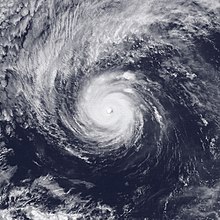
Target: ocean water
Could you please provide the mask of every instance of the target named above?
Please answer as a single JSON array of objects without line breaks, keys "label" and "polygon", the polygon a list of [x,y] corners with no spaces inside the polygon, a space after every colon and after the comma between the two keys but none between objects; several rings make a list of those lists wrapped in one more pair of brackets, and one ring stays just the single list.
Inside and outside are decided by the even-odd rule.
[{"label": "ocean water", "polygon": [[220,3],[216,0],[176,1],[166,0],[92,0],[61,1],[53,0],[1,0],[0,6],[0,220],[35,220],[103,219],[188,220],[214,220],[220,219],[220,43]]}]

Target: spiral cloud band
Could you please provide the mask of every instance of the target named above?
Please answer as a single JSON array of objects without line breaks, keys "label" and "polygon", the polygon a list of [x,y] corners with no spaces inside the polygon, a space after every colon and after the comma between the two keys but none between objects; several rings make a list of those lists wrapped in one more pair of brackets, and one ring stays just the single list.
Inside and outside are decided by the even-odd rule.
[{"label": "spiral cloud band", "polygon": [[220,37],[219,4],[217,0],[64,0],[18,0],[8,1],[0,1],[0,169],[0,191],[0,215],[5,219],[49,219],[82,219],[219,219],[219,202],[220,168],[220,94],[219,90],[220,50],[219,41]]}]

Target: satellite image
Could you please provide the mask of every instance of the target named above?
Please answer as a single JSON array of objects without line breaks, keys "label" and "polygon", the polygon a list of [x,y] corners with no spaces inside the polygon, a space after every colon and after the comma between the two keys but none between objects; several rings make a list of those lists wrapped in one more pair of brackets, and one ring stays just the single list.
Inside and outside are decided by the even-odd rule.
[{"label": "satellite image", "polygon": [[220,220],[220,0],[0,0],[0,220]]}]

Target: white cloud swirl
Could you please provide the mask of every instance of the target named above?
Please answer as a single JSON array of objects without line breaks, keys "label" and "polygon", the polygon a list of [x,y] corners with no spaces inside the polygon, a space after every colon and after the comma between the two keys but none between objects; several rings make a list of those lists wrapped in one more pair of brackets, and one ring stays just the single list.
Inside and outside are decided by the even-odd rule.
[{"label": "white cloud swirl", "polygon": [[110,146],[115,149],[123,145],[126,146],[136,142],[141,135],[144,122],[143,119],[143,104],[141,104],[141,98],[133,86],[136,80],[134,74],[130,73],[116,73],[106,73],[90,79],[84,86],[76,103],[76,113],[74,116],[74,122],[72,125],[72,129],[76,136],[80,137],[85,142],[89,144],[94,143],[99,145],[102,150],[108,147],[108,151]]}]

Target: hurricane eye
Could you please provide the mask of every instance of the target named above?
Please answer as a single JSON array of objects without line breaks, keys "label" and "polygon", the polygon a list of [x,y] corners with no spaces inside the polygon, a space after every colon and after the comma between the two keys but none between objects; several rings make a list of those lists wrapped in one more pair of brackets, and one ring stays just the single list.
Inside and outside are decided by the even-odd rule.
[{"label": "hurricane eye", "polygon": [[106,109],[106,113],[109,115],[114,113],[112,107],[107,107]]}]

